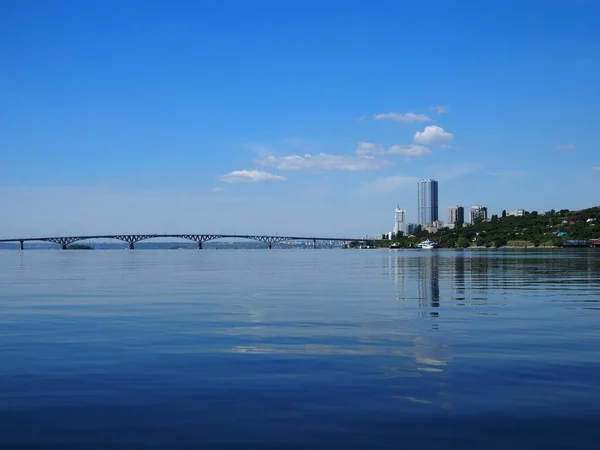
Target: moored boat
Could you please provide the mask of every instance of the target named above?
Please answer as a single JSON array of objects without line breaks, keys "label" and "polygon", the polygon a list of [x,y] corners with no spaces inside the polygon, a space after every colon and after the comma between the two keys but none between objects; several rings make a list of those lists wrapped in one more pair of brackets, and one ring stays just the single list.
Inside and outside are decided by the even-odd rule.
[{"label": "moored boat", "polygon": [[417,244],[417,247],[423,249],[433,249],[437,247],[437,243],[428,239],[427,240],[420,242],[422,243]]}]

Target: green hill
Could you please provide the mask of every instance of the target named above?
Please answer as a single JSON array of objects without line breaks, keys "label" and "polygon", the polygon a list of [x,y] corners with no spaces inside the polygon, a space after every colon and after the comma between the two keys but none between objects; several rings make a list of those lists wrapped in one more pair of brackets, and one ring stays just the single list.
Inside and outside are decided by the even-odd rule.
[{"label": "green hill", "polygon": [[[575,240],[587,240],[600,238],[600,206],[577,211],[570,211],[565,209],[558,211],[553,210],[543,213],[535,211],[527,212],[522,216],[508,216],[504,211],[501,216],[494,215],[486,221],[480,221],[474,224],[457,225],[455,229],[443,228],[436,233],[430,233],[419,228],[413,237],[398,237],[393,240],[405,246],[412,246],[424,239],[429,238],[446,247],[494,247],[517,246],[521,247],[530,246],[561,246],[564,239]],[[387,246],[392,242],[388,241],[379,245]]]}]

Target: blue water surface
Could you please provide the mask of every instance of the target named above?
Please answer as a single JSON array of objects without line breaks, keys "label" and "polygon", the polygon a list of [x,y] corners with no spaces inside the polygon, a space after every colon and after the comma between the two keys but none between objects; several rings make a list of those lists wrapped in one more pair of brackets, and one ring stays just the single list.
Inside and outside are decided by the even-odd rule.
[{"label": "blue water surface", "polygon": [[142,449],[146,448],[357,449],[600,449],[600,249],[518,251],[320,250],[268,250],[0,251],[0,448],[22,449]]}]

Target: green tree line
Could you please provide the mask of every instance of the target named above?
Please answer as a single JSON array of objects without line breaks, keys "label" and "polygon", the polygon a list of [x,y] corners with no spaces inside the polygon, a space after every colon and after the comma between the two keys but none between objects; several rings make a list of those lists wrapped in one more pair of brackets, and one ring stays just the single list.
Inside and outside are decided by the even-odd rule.
[{"label": "green tree line", "polygon": [[523,216],[508,216],[504,210],[500,216],[494,215],[486,221],[479,220],[472,224],[457,223],[453,229],[446,227],[435,233],[430,233],[419,226],[413,236],[396,235],[391,241],[375,241],[374,245],[386,247],[395,242],[404,247],[413,247],[424,239],[431,239],[443,247],[454,248],[481,247],[530,246],[561,246],[564,239],[579,240],[588,240],[600,238],[600,206],[577,211],[571,211],[564,209],[559,211],[551,210],[541,214],[536,211],[526,211]]}]

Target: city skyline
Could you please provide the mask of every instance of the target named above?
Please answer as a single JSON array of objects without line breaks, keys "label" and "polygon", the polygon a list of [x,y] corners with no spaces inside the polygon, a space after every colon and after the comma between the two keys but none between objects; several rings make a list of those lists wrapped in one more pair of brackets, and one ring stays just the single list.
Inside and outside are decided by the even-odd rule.
[{"label": "city skyline", "polygon": [[[438,205],[485,205],[489,211],[580,209],[599,203],[600,162],[593,125],[600,118],[594,101],[600,94],[595,75],[600,68],[600,31],[594,18],[600,15],[598,2],[488,2],[467,1],[462,8],[437,0],[421,5],[383,2],[367,6],[352,2],[343,8],[310,0],[291,6],[276,2],[149,2],[141,9],[135,3],[55,2],[41,0],[35,8],[25,2],[9,2],[0,16],[0,45],[4,64],[0,76],[2,107],[0,183],[0,237],[35,235],[216,232],[229,234],[360,235],[390,230],[390,210],[399,202],[409,221],[418,222],[416,181],[430,176],[441,184]],[[427,18],[429,32],[424,33],[420,19],[398,25],[399,17]]]}]

